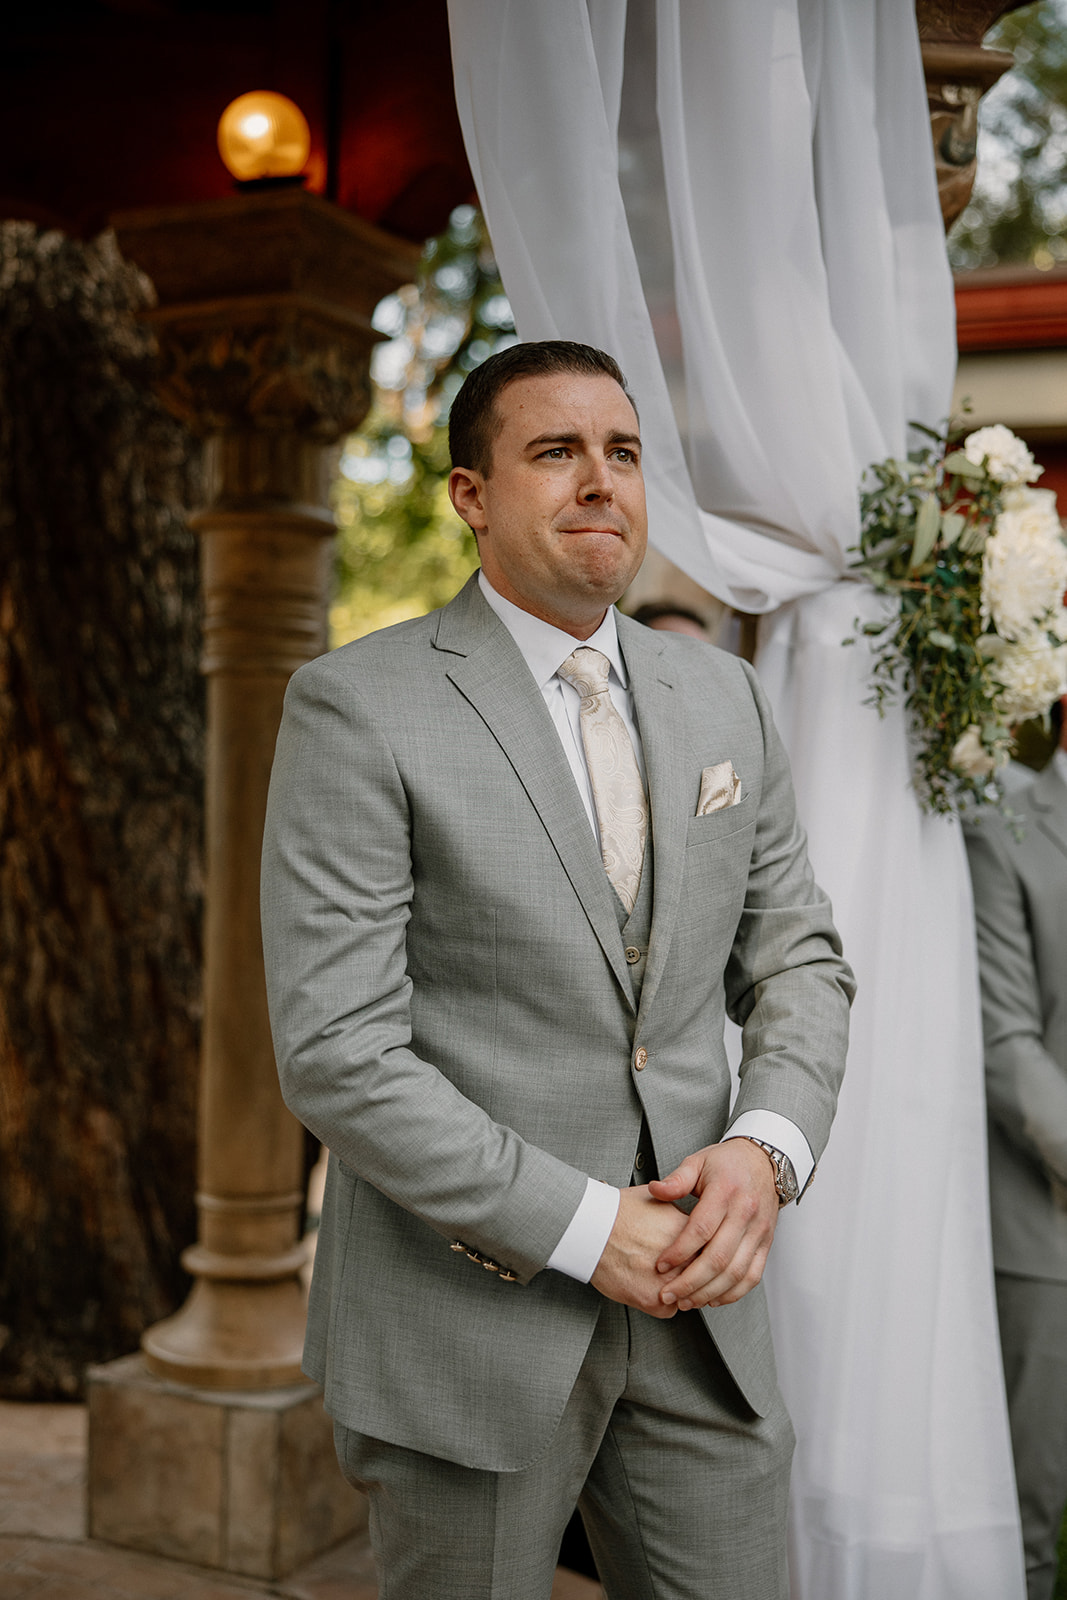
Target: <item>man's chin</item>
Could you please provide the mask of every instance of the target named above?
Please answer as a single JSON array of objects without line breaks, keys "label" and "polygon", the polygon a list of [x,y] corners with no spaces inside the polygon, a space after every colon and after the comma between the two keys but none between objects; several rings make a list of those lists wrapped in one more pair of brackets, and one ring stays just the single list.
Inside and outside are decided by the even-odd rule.
[{"label": "man's chin", "polygon": [[640,560],[632,560],[632,552],[625,552],[625,559],[619,559],[621,552],[617,549],[605,553],[605,559],[590,559],[582,563],[581,572],[575,574],[575,588],[589,597],[601,600],[605,607],[612,605],[625,593],[640,567]]}]

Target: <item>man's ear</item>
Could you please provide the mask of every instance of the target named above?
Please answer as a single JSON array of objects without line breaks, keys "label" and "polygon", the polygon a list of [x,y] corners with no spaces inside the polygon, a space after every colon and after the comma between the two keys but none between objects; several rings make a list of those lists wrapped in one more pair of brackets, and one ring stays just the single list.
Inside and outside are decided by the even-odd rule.
[{"label": "man's ear", "polygon": [[477,534],[486,528],[486,517],[483,494],[484,480],[482,475],[473,469],[453,468],[448,481],[449,496],[457,515]]}]

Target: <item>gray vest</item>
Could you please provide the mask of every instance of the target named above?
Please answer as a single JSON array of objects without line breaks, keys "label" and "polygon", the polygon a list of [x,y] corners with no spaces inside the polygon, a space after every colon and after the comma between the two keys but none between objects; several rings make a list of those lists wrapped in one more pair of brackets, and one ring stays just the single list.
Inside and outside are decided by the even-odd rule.
[{"label": "gray vest", "polygon": [[[645,851],[641,880],[633,911],[628,914],[618,895],[613,893],[613,900],[623,942],[634,1004],[639,1004],[647,960],[652,914],[653,886],[653,860],[652,837],[650,829]],[[658,1175],[649,1129],[643,1120],[631,1180],[635,1184],[645,1184]]]},{"label": "gray vest", "polygon": [[614,891],[612,898],[624,946],[634,1005],[639,1004],[647,959],[652,913],[653,873],[651,829],[645,851],[640,884],[633,911],[627,914],[625,906]]}]

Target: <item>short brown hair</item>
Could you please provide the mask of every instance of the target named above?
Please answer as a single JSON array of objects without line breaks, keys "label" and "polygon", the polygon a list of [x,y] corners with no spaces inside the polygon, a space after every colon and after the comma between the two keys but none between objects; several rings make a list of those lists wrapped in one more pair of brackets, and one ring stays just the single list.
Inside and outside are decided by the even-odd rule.
[{"label": "short brown hair", "polygon": [[515,344],[489,357],[469,374],[452,403],[449,420],[449,443],[452,467],[464,467],[490,476],[493,443],[500,426],[495,407],[496,399],[506,386],[519,379],[567,373],[609,377],[618,384],[637,411],[620,367],[611,356],[591,346],[571,341],[551,340]]}]

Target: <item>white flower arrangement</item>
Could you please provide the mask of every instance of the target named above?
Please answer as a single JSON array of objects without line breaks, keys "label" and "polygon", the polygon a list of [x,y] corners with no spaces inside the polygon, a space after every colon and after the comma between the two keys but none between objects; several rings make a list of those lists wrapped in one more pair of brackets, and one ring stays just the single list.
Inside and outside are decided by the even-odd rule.
[{"label": "white flower arrangement", "polygon": [[974,431],[955,449],[946,435],[930,434],[936,445],[872,467],[861,488],[862,525],[857,568],[879,591],[898,598],[899,607],[887,621],[866,624],[860,631],[876,639],[871,701],[880,708],[902,690],[917,735],[916,782],[923,803],[934,812],[956,811],[964,800],[1001,802],[994,774],[1010,759],[1013,727],[1025,719],[1045,716],[1056,699],[1067,693],[1067,548],[1052,492],[1031,487],[1042,471],[1022,441],[1000,424]]}]

